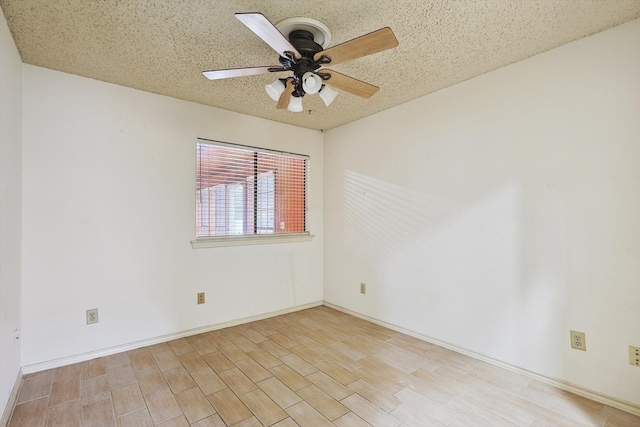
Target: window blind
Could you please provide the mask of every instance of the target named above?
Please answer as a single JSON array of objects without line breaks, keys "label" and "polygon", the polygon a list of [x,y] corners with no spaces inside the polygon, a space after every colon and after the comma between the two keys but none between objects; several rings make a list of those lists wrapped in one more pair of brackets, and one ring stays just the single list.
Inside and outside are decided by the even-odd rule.
[{"label": "window blind", "polygon": [[284,233],[307,233],[306,219],[309,178],[309,157],[301,155],[243,146],[214,141],[198,140],[196,151],[196,237],[235,236]]}]

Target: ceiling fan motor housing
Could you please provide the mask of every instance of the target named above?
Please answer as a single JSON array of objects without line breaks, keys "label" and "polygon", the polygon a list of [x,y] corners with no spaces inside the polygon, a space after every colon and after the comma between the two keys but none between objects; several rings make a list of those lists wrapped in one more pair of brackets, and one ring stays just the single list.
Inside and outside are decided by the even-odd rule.
[{"label": "ceiling fan motor housing", "polygon": [[322,46],[315,42],[312,32],[304,30],[293,30],[289,35],[289,40],[291,43],[301,55],[300,59],[296,59],[293,53],[285,52],[285,56],[281,56],[279,59],[281,65],[284,69],[294,71],[295,89],[292,95],[301,97],[306,94],[302,86],[303,76],[308,72],[312,72],[324,80],[329,78],[321,73],[315,73],[315,70],[319,69],[322,65],[331,62],[329,58],[324,56],[317,61],[314,60],[314,55],[323,50]]}]

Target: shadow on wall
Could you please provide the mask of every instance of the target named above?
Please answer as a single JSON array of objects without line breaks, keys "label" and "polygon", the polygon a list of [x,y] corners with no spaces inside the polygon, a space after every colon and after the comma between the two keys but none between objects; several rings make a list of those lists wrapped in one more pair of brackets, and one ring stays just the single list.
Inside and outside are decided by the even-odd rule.
[{"label": "shadow on wall", "polygon": [[[521,229],[522,208],[520,187],[514,182],[476,200],[474,205],[462,205],[408,189],[351,171],[344,171],[344,238],[351,256],[356,257],[373,285],[368,288],[366,314],[463,348],[521,366],[545,363],[538,352],[530,352],[526,348],[552,345],[553,333],[561,319],[554,318],[566,303],[563,288],[555,283],[559,278],[539,278],[523,277],[523,247],[526,231]],[[549,309],[549,304],[561,306]]]}]

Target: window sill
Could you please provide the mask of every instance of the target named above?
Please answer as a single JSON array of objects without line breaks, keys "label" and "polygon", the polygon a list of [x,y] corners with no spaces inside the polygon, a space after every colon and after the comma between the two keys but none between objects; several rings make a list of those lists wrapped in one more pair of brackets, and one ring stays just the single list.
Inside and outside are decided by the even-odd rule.
[{"label": "window sill", "polygon": [[308,233],[293,233],[289,234],[271,234],[240,236],[226,236],[201,238],[191,241],[192,249],[219,247],[241,246],[250,245],[286,243],[294,243],[312,241],[315,236]]}]

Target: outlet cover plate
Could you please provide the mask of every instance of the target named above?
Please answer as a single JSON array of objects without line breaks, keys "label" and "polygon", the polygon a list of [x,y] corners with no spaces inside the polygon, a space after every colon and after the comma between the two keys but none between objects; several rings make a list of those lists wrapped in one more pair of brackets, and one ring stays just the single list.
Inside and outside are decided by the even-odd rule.
[{"label": "outlet cover plate", "polygon": [[573,331],[574,330],[570,331],[571,343],[571,348],[586,351],[586,340],[585,333],[583,332]]},{"label": "outlet cover plate", "polygon": [[204,304],[205,302],[205,293],[203,292],[201,292],[197,294],[197,304]]},{"label": "outlet cover plate", "polygon": [[640,367],[640,347],[629,346],[629,363],[634,366]]},{"label": "outlet cover plate", "polygon": [[366,285],[365,283],[361,283],[360,286],[360,293],[362,294],[366,294]]},{"label": "outlet cover plate", "polygon": [[87,324],[91,324],[98,323],[98,310],[99,309],[96,308],[92,309],[86,310],[86,322]]}]

